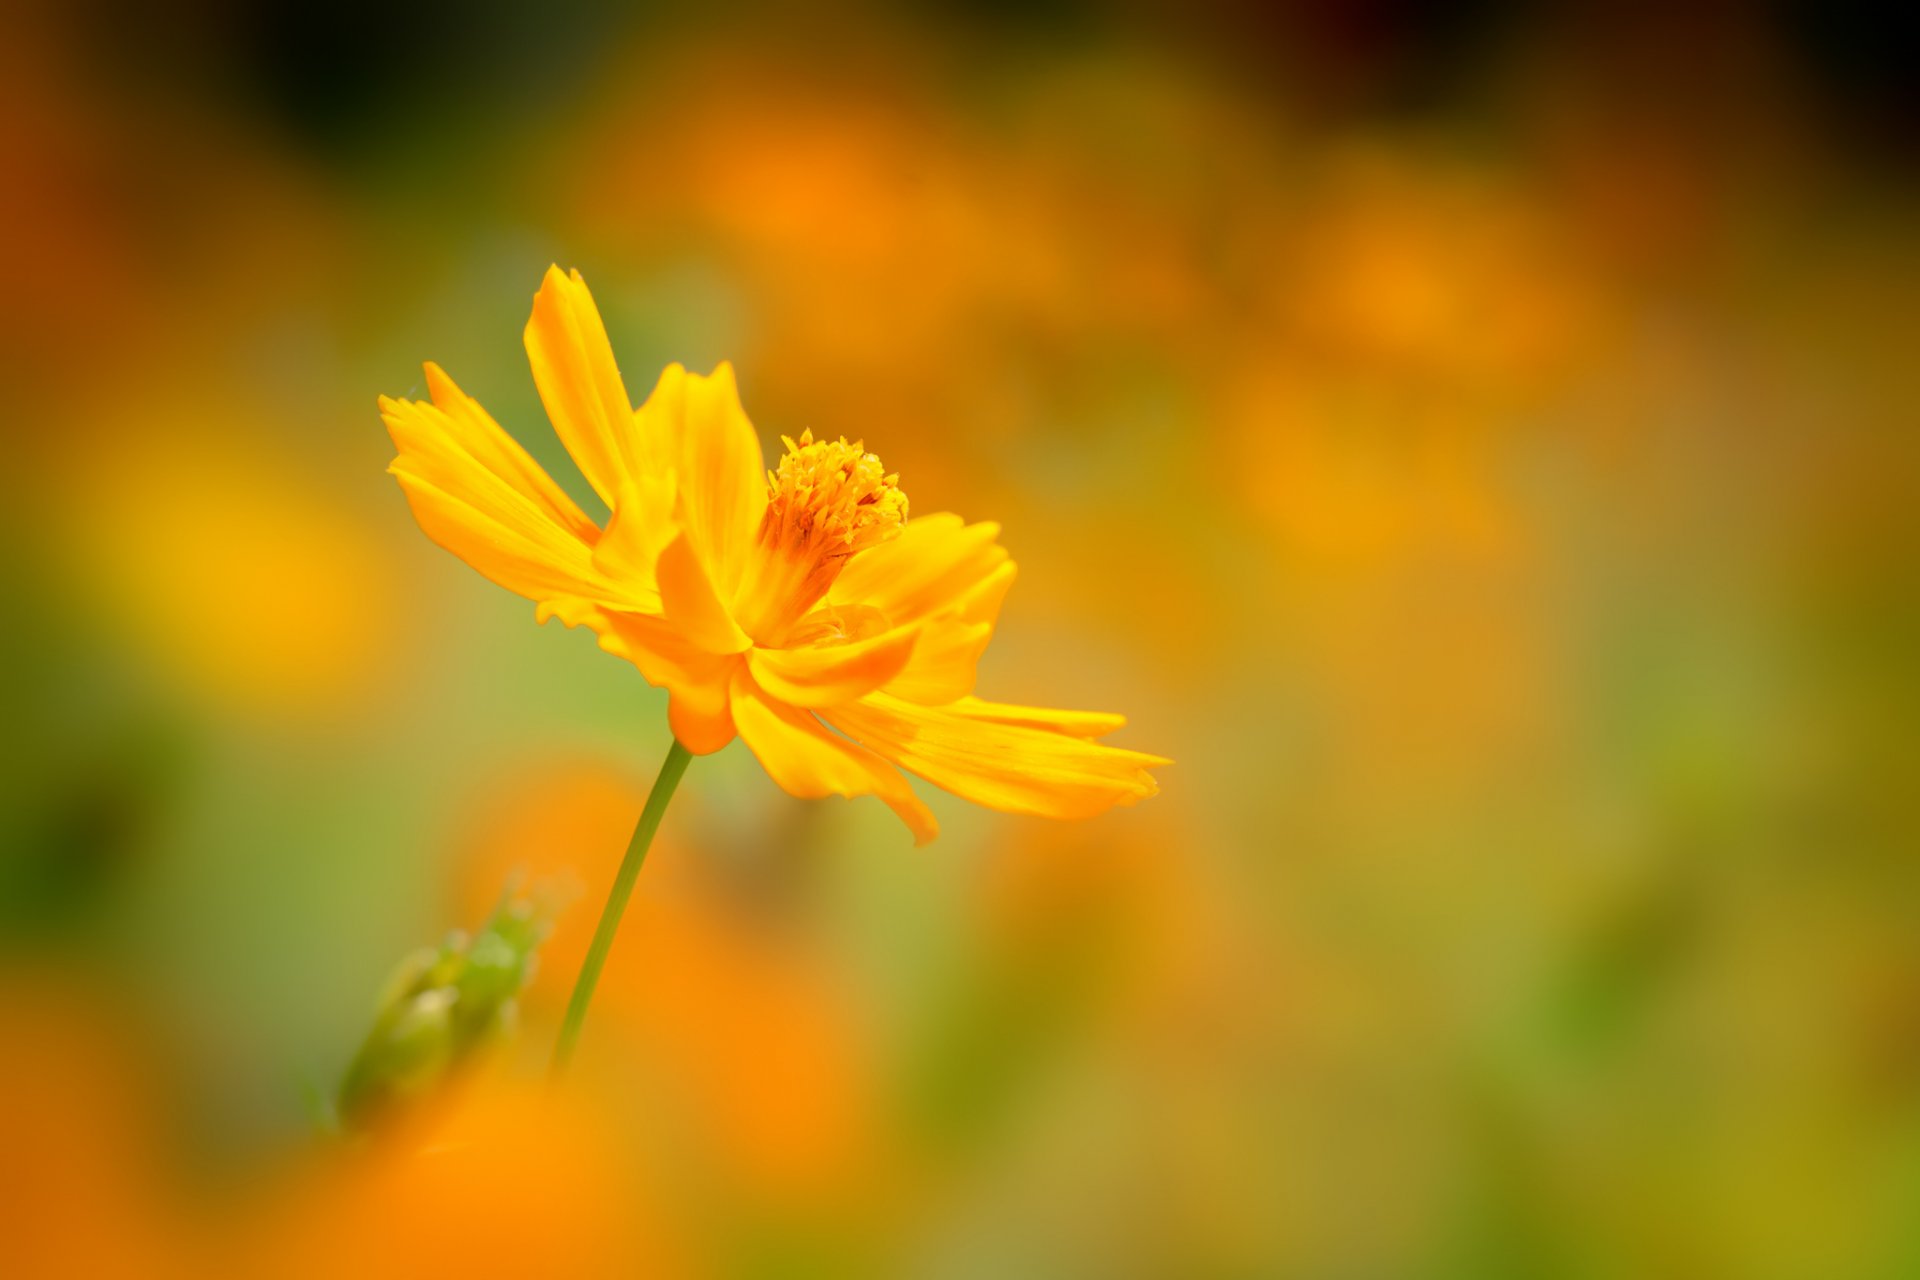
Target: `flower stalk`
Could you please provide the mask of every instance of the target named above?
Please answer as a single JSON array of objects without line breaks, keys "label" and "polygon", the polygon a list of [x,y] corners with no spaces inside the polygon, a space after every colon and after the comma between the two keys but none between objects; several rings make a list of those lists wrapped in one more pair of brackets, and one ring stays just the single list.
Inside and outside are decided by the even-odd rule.
[{"label": "flower stalk", "polygon": [[551,1076],[556,1080],[563,1074],[574,1051],[584,1018],[646,855],[670,801],[692,757],[688,749],[675,739],[654,783],[622,861],[572,993],[560,1029],[551,1064]]}]

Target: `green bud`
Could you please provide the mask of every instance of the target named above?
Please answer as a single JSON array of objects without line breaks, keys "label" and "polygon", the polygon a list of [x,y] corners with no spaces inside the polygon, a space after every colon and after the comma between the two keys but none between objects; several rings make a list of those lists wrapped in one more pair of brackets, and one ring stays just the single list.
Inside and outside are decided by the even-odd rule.
[{"label": "green bud", "polygon": [[553,895],[516,896],[511,888],[486,923],[471,937],[456,929],[436,948],[423,948],[402,959],[384,988],[374,1024],[344,1076],[339,1095],[338,1115],[346,1132],[366,1132],[409,1103],[435,1093],[475,1061],[486,1047],[508,1034],[517,1022],[517,997],[534,971],[536,949],[551,930]]}]

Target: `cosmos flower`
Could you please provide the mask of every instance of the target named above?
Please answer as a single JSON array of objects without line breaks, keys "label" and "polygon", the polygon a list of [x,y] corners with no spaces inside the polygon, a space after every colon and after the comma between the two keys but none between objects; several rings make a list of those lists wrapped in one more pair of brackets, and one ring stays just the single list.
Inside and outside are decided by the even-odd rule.
[{"label": "cosmos flower", "polygon": [[925,844],[938,825],[900,771],[905,769],[961,797],[1002,811],[1062,818],[1086,817],[1155,793],[1150,769],[1168,761],[1094,741],[1123,724],[1122,716],[988,703],[974,696],[975,670],[1015,571],[992,523],[968,524],[950,513],[908,517],[907,493],[864,444],[799,436],[770,473],[726,362],[705,377],[671,364],[640,408],[633,407],[586,283],[553,267],[541,284],[524,337],[536,385],[557,434],[611,514],[603,526],[589,517],[485,411],[432,362],[425,366],[430,402],[379,400],[399,455],[391,466],[426,534],[492,581],[537,603],[537,618],[590,628],[605,651],[632,662],[650,683],[668,689],[670,729],[687,751],[706,755],[741,737],[776,782],[797,797],[878,795]]}]

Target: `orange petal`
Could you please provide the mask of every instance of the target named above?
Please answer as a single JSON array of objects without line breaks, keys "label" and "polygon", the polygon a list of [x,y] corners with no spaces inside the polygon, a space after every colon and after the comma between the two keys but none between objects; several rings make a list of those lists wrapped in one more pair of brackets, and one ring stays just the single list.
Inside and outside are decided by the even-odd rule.
[{"label": "orange petal", "polygon": [[589,601],[563,598],[542,603],[536,615],[541,624],[556,617],[570,628],[584,626],[595,632],[602,650],[633,663],[650,684],[670,691],[669,722],[676,738],[695,754],[708,754],[727,745],[735,735],[728,696],[733,672],[742,662],[738,654],[714,654],[690,644],[684,635],[659,617],[605,609]]},{"label": "orange petal", "polygon": [[744,666],[734,672],[731,707],[738,732],[775,782],[791,794],[803,797],[878,795],[911,828],[917,844],[923,845],[938,835],[938,823],[901,774],[876,754],[827,730],[813,714],[779,703],[760,689]]},{"label": "orange petal", "polygon": [[[829,722],[892,761],[956,795],[1001,811],[1060,818],[1082,818],[1155,794],[1158,788],[1148,769],[1171,762],[1163,758],[1099,745],[1075,736],[976,715],[966,705],[930,708],[877,692],[823,714]],[[1035,716],[1074,715],[1027,709]]]},{"label": "orange petal", "polygon": [[571,595],[618,604],[635,603],[620,586],[593,568],[589,522],[557,505],[552,487],[534,484],[515,461],[506,462],[504,474],[488,464],[501,464],[504,434],[486,418],[462,410],[452,414],[436,405],[381,397],[380,411],[399,453],[388,469],[401,483],[418,522],[431,539],[498,584],[534,600]]},{"label": "orange petal", "polygon": [[[990,522],[966,526],[957,515],[942,513],[910,519],[898,538],[850,557],[829,595],[835,604],[869,604],[882,610],[896,625],[947,611],[970,607],[975,613],[967,621],[992,622],[1010,577],[997,581],[993,576],[1010,562],[1006,551],[995,543],[1000,527]],[[988,585],[998,581],[998,594]]]},{"label": "orange petal", "polygon": [[[711,683],[682,685],[671,690],[669,706],[669,725],[676,739],[694,755],[712,754],[729,744],[735,736],[736,731],[730,705],[729,679],[725,676]],[[728,674],[739,663],[736,658],[728,657],[723,668]]]},{"label": "orange petal", "polygon": [[551,266],[537,295],[524,337],[535,383],[557,434],[596,492],[611,509],[624,484],[632,483],[648,468],[642,465],[639,434],[634,425],[633,410],[614,358],[602,321],[586,285],[576,270],[570,276]]},{"label": "orange petal", "polygon": [[558,598],[540,603],[535,619],[542,624],[556,618],[569,628],[585,627],[595,633],[602,650],[633,663],[652,686],[670,689],[715,684],[725,685],[738,656],[714,654],[691,644],[684,635],[658,616],[610,609],[580,598]]},{"label": "orange petal", "polygon": [[660,442],[664,453],[673,460],[677,493],[675,516],[723,599],[731,599],[757,535],[767,504],[767,483],[764,459],[758,435],[740,404],[732,366],[723,361],[710,377],[687,373],[679,364],[669,365],[637,417],[642,432]]},{"label": "orange petal", "polygon": [[659,558],[657,572],[664,621],[694,645],[711,653],[738,653],[751,647],[752,641],[733,620],[716,594],[703,564],[684,533],[671,540]]},{"label": "orange petal", "polygon": [[912,656],[922,628],[910,626],[880,633],[864,640],[814,647],[782,649],[753,648],[747,660],[757,683],[770,695],[792,705],[811,708],[830,706],[856,698],[881,687],[897,676]]}]

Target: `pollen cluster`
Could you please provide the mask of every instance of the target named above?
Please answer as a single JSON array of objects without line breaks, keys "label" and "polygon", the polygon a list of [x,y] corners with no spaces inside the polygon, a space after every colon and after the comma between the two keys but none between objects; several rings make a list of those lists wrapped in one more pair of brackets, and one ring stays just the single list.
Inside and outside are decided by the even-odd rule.
[{"label": "pollen cluster", "polygon": [[769,505],[761,533],[762,541],[830,556],[852,554],[895,538],[907,518],[908,500],[898,486],[898,474],[887,474],[877,456],[864,451],[863,442],[814,441],[809,430],[797,441],[783,436],[788,452],[769,476]]},{"label": "pollen cluster", "polygon": [[849,556],[897,538],[908,515],[908,502],[895,474],[887,473],[878,458],[858,442],[814,440],[809,430],[797,441],[783,437],[788,451],[768,477],[770,501],[760,528],[756,552],[742,581],[735,608],[739,624],[760,644],[777,647],[790,641],[793,627],[829,590]]}]

